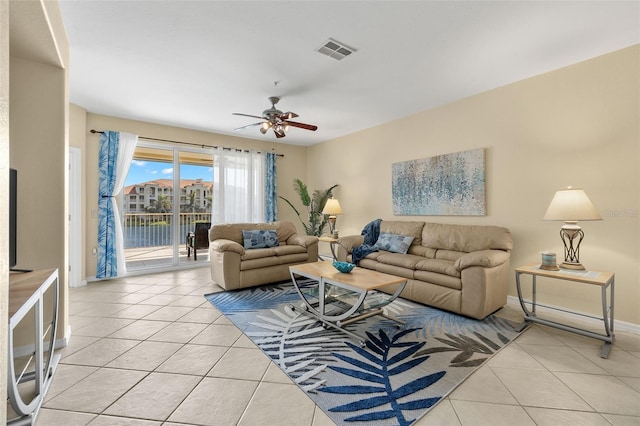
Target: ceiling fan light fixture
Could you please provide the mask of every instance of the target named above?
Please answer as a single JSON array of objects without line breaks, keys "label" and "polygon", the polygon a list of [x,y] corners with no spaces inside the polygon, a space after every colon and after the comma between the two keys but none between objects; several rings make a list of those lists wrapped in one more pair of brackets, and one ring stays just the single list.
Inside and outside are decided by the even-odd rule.
[{"label": "ceiling fan light fixture", "polygon": [[276,126],[275,128],[274,126],[274,132],[277,138],[282,138],[286,136],[285,132],[284,132],[280,126]]},{"label": "ceiling fan light fixture", "polygon": [[234,130],[240,130],[248,127],[259,126],[259,130],[263,135],[266,134],[269,129],[272,129],[277,138],[284,138],[291,127],[296,127],[307,130],[313,131],[317,130],[317,126],[309,124],[291,121],[288,120],[298,117],[298,114],[290,111],[284,113],[281,111],[275,108],[275,104],[279,101],[279,97],[270,97],[269,100],[272,104],[271,108],[263,111],[262,116],[240,113],[231,113],[235,115],[243,116],[261,119],[263,121],[240,127]]}]

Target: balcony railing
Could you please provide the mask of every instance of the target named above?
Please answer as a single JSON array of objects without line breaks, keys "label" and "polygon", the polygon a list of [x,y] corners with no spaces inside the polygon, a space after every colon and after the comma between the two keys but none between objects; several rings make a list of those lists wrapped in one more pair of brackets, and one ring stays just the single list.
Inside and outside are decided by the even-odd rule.
[{"label": "balcony railing", "polygon": [[[125,249],[152,247],[173,246],[174,215],[171,213],[129,213],[124,215],[124,224],[123,229],[124,245]],[[211,222],[211,213],[180,213],[178,217],[179,237],[178,244],[185,243],[187,233],[195,230],[195,222]]]}]

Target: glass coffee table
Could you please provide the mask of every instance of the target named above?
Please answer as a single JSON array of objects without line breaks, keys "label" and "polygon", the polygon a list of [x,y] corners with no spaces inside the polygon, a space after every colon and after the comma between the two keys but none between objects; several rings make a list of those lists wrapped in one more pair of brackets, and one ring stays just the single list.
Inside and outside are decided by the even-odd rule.
[{"label": "glass coffee table", "polygon": [[[349,324],[376,315],[380,315],[401,324],[405,323],[386,314],[382,308],[396,299],[406,286],[407,279],[359,267],[354,268],[350,273],[341,273],[334,268],[331,261],[322,261],[313,263],[302,264],[289,267],[292,280],[303,302],[302,307],[306,312],[330,327],[338,329],[360,341],[361,346],[365,343],[367,339],[343,328]],[[393,293],[389,294],[376,291],[394,285],[398,286]]]}]

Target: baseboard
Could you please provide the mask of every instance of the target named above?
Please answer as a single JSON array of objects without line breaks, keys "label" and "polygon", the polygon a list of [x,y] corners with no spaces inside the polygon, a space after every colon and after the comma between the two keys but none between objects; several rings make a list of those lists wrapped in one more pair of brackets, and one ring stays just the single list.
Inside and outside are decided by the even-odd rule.
[{"label": "baseboard", "polygon": [[[574,321],[579,320],[591,326],[596,327],[600,326],[604,327],[602,320],[594,318],[578,316],[565,312],[567,308],[561,307],[557,307],[553,305],[547,305],[548,307],[538,305],[535,310],[538,312],[544,312],[551,313],[562,318],[570,319]],[[614,331],[622,331],[640,334],[640,325],[616,320],[614,319]],[[508,296],[507,303],[516,309],[521,312],[521,308],[519,300],[516,296]],[[592,316],[594,315],[577,311],[576,312],[577,314],[582,315]]]},{"label": "baseboard", "polygon": [[[14,357],[24,357],[29,356],[34,354],[35,350],[35,345],[24,345],[26,346],[15,347],[13,353]],[[67,326],[64,336],[60,338],[55,340],[54,345],[54,351],[65,347],[69,344],[69,340],[71,335],[71,326]],[[47,350],[49,345],[49,341],[43,341],[43,347],[45,351]]]},{"label": "baseboard", "polygon": [[87,281],[86,279],[81,281],[76,285],[69,284],[69,288],[78,288],[83,287],[87,285]]},{"label": "baseboard", "polygon": [[160,268],[148,269],[138,269],[131,271],[127,271],[127,273],[123,275],[116,278],[115,277],[109,278],[97,278],[94,276],[90,276],[86,278],[86,282],[97,282],[114,279],[128,277],[145,275],[161,273],[166,272],[171,272],[184,270],[206,268],[210,268],[210,263],[208,262],[197,265],[190,264],[174,266],[174,265]]}]

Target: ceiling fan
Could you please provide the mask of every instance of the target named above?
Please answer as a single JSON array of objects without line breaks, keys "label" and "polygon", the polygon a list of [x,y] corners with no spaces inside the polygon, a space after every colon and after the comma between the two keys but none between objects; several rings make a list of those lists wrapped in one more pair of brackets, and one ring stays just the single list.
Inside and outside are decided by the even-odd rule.
[{"label": "ceiling fan", "polygon": [[261,119],[262,121],[247,125],[234,129],[236,131],[242,130],[249,127],[260,126],[260,131],[263,135],[270,129],[272,129],[277,138],[285,137],[290,126],[313,131],[317,130],[317,126],[293,121],[289,121],[293,118],[298,117],[298,114],[289,111],[284,113],[276,108],[275,106],[281,98],[273,96],[268,98],[271,103],[271,108],[267,109],[262,112],[262,116],[253,115],[241,113],[232,113],[236,115]]}]

